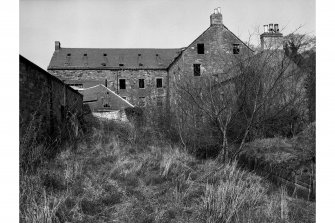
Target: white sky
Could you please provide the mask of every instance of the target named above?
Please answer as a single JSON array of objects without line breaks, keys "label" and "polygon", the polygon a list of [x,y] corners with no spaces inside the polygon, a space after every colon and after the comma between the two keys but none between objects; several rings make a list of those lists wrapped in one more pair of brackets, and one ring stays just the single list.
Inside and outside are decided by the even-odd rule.
[{"label": "white sky", "polygon": [[[262,25],[270,23],[278,23],[281,29],[285,27],[283,34],[285,35],[293,31],[302,24],[304,26],[298,32],[315,34],[315,0],[189,0],[80,0],[20,0],[20,38],[20,54],[46,70],[54,50],[54,40],[60,40],[62,47],[103,48],[177,48],[187,46],[206,29],[209,27],[209,17],[215,7],[220,7],[223,15],[223,23],[232,31],[244,41],[248,41],[249,33],[253,33],[258,26],[262,32]],[[255,35],[252,41],[256,44],[260,36]]]}]

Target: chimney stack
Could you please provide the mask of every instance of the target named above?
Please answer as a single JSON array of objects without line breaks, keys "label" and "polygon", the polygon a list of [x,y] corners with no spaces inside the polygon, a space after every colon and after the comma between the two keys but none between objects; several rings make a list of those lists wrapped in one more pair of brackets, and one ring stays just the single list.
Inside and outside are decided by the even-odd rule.
[{"label": "chimney stack", "polygon": [[262,50],[283,50],[283,34],[279,32],[279,25],[277,24],[272,24],[272,23],[268,25],[264,25],[264,33],[260,35],[261,42],[261,46]]},{"label": "chimney stack", "polygon": [[59,51],[61,47],[61,45],[59,41],[55,41],[55,51]]},{"label": "chimney stack", "polygon": [[211,27],[213,25],[219,25],[223,24],[222,20],[222,16],[220,7],[214,9],[214,13],[210,15],[210,23]]}]

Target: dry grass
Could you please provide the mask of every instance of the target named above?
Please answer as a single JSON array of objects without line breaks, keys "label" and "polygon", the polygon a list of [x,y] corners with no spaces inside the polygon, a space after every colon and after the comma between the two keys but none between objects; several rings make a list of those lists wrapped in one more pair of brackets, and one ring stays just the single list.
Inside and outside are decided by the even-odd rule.
[{"label": "dry grass", "polygon": [[[101,128],[97,127],[87,140],[83,140],[75,152],[70,147],[62,152],[52,161],[43,165],[33,174],[21,173],[20,182],[20,217],[23,222],[130,222],[134,223],[155,222],[303,222],[315,222],[314,216],[315,204],[310,202],[288,199],[284,191],[274,190],[264,179],[251,173],[239,169],[235,162],[223,165],[213,160],[203,161],[197,160],[179,148],[153,139],[142,142],[153,142],[144,144],[138,143],[134,145],[138,141],[132,132],[127,133],[127,126],[120,126],[116,123],[109,123],[107,127],[101,122]],[[125,139],[128,133],[131,139]],[[139,131],[136,136],[142,136]]]}]

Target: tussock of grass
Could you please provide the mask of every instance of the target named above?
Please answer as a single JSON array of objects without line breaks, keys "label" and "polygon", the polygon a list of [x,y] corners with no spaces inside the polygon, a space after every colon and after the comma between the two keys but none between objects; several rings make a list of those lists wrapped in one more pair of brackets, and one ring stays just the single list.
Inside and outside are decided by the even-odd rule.
[{"label": "tussock of grass", "polygon": [[[273,190],[264,179],[249,172],[239,169],[236,163],[221,164],[213,160],[199,161],[179,148],[168,144],[161,141],[149,144],[132,144],[138,139],[132,140],[124,139],[127,127],[121,124],[113,123],[100,123],[101,128],[97,128],[78,147],[74,152],[70,147],[59,154],[54,160],[47,163],[34,174],[21,174],[20,183],[20,216],[23,221],[30,222],[132,222],[136,223],[153,222],[270,222],[314,222],[314,204],[306,201],[289,200],[286,195],[277,190]],[[137,132],[138,137],[141,133]]]}]

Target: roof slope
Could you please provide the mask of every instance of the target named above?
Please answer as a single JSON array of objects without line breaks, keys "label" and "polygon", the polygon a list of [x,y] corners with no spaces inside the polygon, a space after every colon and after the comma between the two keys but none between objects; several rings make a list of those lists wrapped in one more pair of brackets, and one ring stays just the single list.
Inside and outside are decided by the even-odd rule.
[{"label": "roof slope", "polygon": [[102,94],[108,93],[111,104],[109,105],[112,106],[108,109],[113,110],[120,110],[129,107],[134,107],[133,105],[129,103],[129,102],[118,95],[113,91],[101,84],[89,88],[78,90],[83,96],[83,103],[87,102],[94,101],[98,100],[98,97]]},{"label": "roof slope", "polygon": [[48,69],[120,69],[167,69],[172,62],[180,53],[182,49],[165,49],[143,48],[104,48],[60,48],[59,50],[55,50],[50,62]]}]

